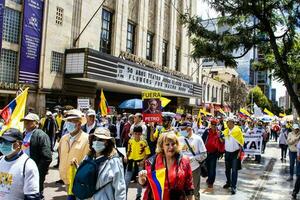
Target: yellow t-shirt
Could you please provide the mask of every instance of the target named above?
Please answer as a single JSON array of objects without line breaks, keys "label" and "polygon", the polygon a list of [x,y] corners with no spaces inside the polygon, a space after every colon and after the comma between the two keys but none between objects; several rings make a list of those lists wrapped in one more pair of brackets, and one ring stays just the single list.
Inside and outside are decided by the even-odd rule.
[{"label": "yellow t-shirt", "polygon": [[61,116],[60,118],[57,114],[56,119],[56,120],[59,130],[61,130],[61,126],[63,117]]},{"label": "yellow t-shirt", "polygon": [[128,143],[128,159],[131,160],[140,160],[144,159],[147,155],[150,155],[150,149],[147,143],[147,141],[143,140],[137,141],[133,138],[131,138]]}]

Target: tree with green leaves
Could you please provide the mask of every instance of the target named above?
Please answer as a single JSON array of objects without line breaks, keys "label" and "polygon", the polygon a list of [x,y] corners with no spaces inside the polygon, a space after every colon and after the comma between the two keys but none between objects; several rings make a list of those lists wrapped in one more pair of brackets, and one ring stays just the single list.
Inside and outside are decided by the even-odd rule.
[{"label": "tree with green leaves", "polygon": [[255,86],[257,87],[252,88],[249,93],[247,97],[247,105],[251,105],[249,106],[253,107],[252,103],[256,103],[258,107],[260,107],[263,111],[265,107],[266,108],[269,110],[271,110],[271,104],[270,102],[263,92],[259,86]]},{"label": "tree with green leaves", "polygon": [[[214,10],[222,14],[222,17],[216,19],[218,26],[223,27],[230,27],[221,32],[207,29],[207,24],[209,20],[203,21],[202,17],[190,16],[184,13],[181,17],[182,21],[186,26],[194,48],[191,56],[196,59],[203,58],[210,58],[215,60],[224,62],[226,66],[237,67],[236,59],[244,56],[253,48],[258,48],[265,55],[267,55],[266,61],[259,66],[272,69],[275,77],[283,82],[299,115],[300,115],[300,102],[293,86],[294,82],[297,78],[296,76],[299,71],[299,38],[296,30],[300,28],[300,0],[206,0]],[[238,50],[242,50],[239,55],[234,54]]]},{"label": "tree with green leaves", "polygon": [[239,110],[240,108],[245,106],[246,102],[247,93],[247,89],[245,83],[242,82],[239,78],[233,77],[229,83],[228,82],[229,89],[230,105],[233,111],[235,112]]}]

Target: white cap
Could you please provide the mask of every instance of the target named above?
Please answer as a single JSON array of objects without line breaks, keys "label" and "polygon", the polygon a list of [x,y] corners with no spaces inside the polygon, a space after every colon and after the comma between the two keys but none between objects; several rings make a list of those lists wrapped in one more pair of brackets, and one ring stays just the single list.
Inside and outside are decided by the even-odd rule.
[{"label": "white cap", "polygon": [[87,116],[96,116],[96,114],[95,110],[91,109],[89,109],[86,113]]},{"label": "white cap", "polygon": [[25,120],[32,121],[40,122],[38,121],[40,120],[38,115],[33,113],[28,113],[25,117],[20,120],[21,122]]},{"label": "white cap", "polygon": [[52,116],[52,112],[51,111],[47,111],[46,114],[46,116]]},{"label": "white cap", "polygon": [[295,129],[299,129],[299,125],[297,124],[293,124],[293,127],[291,128]]}]

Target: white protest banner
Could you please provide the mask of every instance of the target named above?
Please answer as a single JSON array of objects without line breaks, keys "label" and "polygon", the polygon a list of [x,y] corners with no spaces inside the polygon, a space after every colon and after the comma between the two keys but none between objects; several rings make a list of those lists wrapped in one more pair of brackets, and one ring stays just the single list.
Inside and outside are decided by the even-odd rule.
[{"label": "white protest banner", "polygon": [[245,154],[254,155],[259,155],[261,154],[262,144],[262,135],[260,134],[251,134],[249,135],[245,135],[244,137],[245,141],[244,146],[244,150]]}]

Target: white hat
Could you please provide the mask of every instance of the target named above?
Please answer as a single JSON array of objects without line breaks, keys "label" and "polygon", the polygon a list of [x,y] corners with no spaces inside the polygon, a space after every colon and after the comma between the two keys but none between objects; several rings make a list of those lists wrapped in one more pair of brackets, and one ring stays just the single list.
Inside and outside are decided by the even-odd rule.
[{"label": "white hat", "polygon": [[96,114],[95,110],[91,109],[89,109],[86,113],[87,116],[96,116]]},{"label": "white hat", "polygon": [[93,135],[101,139],[108,139],[106,140],[112,139],[109,129],[103,127],[100,127],[96,128],[93,134],[95,134]]},{"label": "white hat", "polygon": [[47,111],[46,114],[46,116],[52,116],[52,112],[51,111]]},{"label": "white hat", "polygon": [[293,124],[293,127],[291,128],[295,129],[299,129],[299,125],[297,124]]},{"label": "white hat", "polygon": [[229,117],[228,116],[227,121],[231,121],[235,122],[235,119],[233,117]]},{"label": "white hat", "polygon": [[66,114],[66,118],[65,116],[64,120],[77,119],[82,119],[84,115],[80,110],[76,109],[73,109],[69,110]]},{"label": "white hat", "polygon": [[40,119],[38,115],[33,113],[28,113],[25,117],[20,120],[21,122],[25,120],[32,121],[40,122],[39,121]]}]

